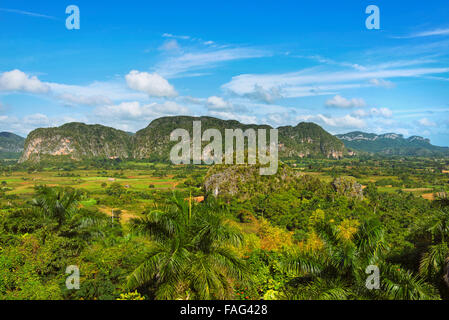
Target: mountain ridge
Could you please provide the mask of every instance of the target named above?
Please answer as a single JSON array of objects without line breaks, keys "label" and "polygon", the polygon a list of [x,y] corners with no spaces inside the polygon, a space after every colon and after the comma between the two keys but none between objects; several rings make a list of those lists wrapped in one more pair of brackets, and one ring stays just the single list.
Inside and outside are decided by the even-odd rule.
[{"label": "mountain ridge", "polygon": [[[90,125],[82,123],[69,123],[53,128],[40,128],[33,131],[28,135],[20,162],[39,161],[49,157],[55,157],[64,156],[77,161],[96,157],[113,159],[118,158],[125,159],[129,158],[168,161],[171,148],[179,142],[169,141],[170,133],[176,129],[185,129],[192,134],[193,121],[201,121],[202,131],[213,128],[218,130],[224,135],[224,129],[240,129],[244,131],[248,129],[273,129],[268,125],[244,124],[234,120],[224,120],[212,117],[206,117],[175,116],[155,119],[146,127],[132,135],[124,131],[100,125]],[[301,123],[294,127],[279,127],[279,151],[280,157],[302,157],[311,156],[333,158],[341,158],[345,152],[343,143],[319,126],[312,123]]]},{"label": "mountain ridge", "polygon": [[390,156],[396,155],[417,156],[433,156],[440,155],[449,156],[449,147],[443,147],[432,145],[430,139],[415,135],[405,138],[404,135],[395,133],[389,133],[381,134],[367,133],[360,131],[349,132],[349,133],[336,135],[345,145],[349,149],[358,152],[362,152],[378,154]]},{"label": "mountain ridge", "polygon": [[20,157],[20,154],[23,150],[25,141],[25,138],[10,132],[0,132],[0,159],[5,158],[15,159]]},{"label": "mountain ridge", "polygon": [[[63,156],[76,161],[93,158],[124,159],[148,159],[156,161],[167,161],[171,149],[177,142],[170,141],[169,137],[171,132],[176,129],[183,128],[192,133],[193,121],[201,121],[203,131],[212,128],[218,129],[224,136],[224,129],[264,129],[268,130],[274,128],[268,125],[250,124],[243,124],[236,120],[223,120],[218,118],[206,116],[199,117],[183,116],[174,116],[157,118],[150,122],[148,126],[134,133],[128,132],[97,124],[86,124],[78,122],[67,123],[59,127],[49,128],[39,128],[31,132],[26,139],[11,133],[0,133],[0,143],[8,137],[16,137],[17,141],[23,140],[22,147],[16,147],[15,151],[23,152],[19,162],[36,161]],[[398,155],[405,156],[449,156],[449,148],[432,145],[430,140],[416,135],[405,138],[403,134],[393,133],[376,134],[356,131],[334,136],[315,123],[302,122],[294,126],[279,126],[279,158],[293,158],[316,157],[339,159],[347,155],[366,153],[388,156]],[[19,153],[15,153],[17,159]]]}]

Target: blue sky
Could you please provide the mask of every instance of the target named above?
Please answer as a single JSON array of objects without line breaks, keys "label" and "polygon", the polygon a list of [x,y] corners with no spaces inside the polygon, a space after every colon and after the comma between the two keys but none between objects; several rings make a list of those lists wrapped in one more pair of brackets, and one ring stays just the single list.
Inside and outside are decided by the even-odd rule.
[{"label": "blue sky", "polygon": [[[273,126],[294,125],[302,121],[316,122],[334,134],[357,130],[377,133],[396,132],[406,136],[419,135],[430,138],[434,144],[449,146],[449,4],[446,0],[424,1],[376,0],[370,1],[146,1],[42,1],[2,0],[0,6],[0,130],[26,135],[35,128],[54,126],[73,121],[102,124],[129,131],[137,131],[157,117],[171,115],[208,115],[226,119],[236,119],[246,123],[267,123]],[[65,25],[67,5],[76,5],[80,8],[81,29],[69,31]],[[367,5],[377,5],[380,10],[380,30],[368,30],[365,25]]]}]

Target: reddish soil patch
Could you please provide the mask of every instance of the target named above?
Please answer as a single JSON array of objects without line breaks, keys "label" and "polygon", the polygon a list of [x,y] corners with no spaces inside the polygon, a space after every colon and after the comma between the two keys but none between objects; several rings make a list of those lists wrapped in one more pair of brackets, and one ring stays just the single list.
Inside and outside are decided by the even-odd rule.
[{"label": "reddish soil patch", "polygon": [[[200,197],[195,197],[191,198],[194,199],[192,200],[198,203],[200,203],[204,201],[205,199],[205,197],[203,196],[198,196]],[[183,200],[188,201],[189,201],[189,198],[186,198]]]},{"label": "reddish soil patch", "polygon": [[427,200],[434,200],[435,198],[434,194],[432,193],[426,193],[428,194],[423,194],[422,197]]}]

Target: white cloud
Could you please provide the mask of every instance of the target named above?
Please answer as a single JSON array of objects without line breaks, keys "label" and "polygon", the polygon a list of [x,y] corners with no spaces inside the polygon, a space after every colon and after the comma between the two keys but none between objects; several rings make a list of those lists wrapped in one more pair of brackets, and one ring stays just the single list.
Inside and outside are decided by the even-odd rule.
[{"label": "white cloud", "polygon": [[290,122],[295,113],[294,109],[289,112],[283,112],[270,113],[266,115],[263,119],[262,123],[270,125],[274,127],[277,127],[289,125],[297,125]]},{"label": "white cloud", "polygon": [[56,18],[55,17],[43,14],[32,12],[20,10],[3,8],[0,8],[0,11],[14,13],[35,17],[44,18],[52,20],[60,20]]},{"label": "white cloud", "polygon": [[418,121],[418,122],[421,126],[428,127],[436,127],[437,125],[436,123],[432,121],[427,118],[423,118]]},{"label": "white cloud", "polygon": [[229,110],[233,108],[232,104],[224,100],[223,98],[215,96],[212,96],[207,99],[207,106],[209,110],[222,111]]},{"label": "white cloud", "polygon": [[354,117],[351,115],[347,115],[340,117],[330,117],[320,114],[316,115],[308,115],[296,117],[298,121],[314,122],[319,124],[325,127],[329,127],[339,129],[360,129],[366,127],[366,122],[360,118]]},{"label": "white cloud", "polygon": [[335,61],[331,59],[317,55],[312,55],[314,56],[309,56],[308,58],[312,59],[324,64],[335,65],[343,66],[344,67],[348,67],[352,68],[356,70],[363,71],[367,70],[368,69],[364,66],[360,65],[356,63],[340,62]]},{"label": "white cloud", "polygon": [[351,115],[355,117],[362,118],[371,117],[375,117],[390,118],[393,116],[393,112],[390,109],[386,108],[372,108],[369,110],[359,109],[354,111]]},{"label": "white cloud", "polygon": [[188,108],[185,107],[180,105],[175,102],[171,101],[167,101],[161,104],[155,104],[153,108],[154,111],[162,115],[186,115],[190,113]]},{"label": "white cloud", "polygon": [[206,101],[207,103],[207,99],[198,98],[190,96],[182,96],[184,97],[180,97],[180,99],[187,103],[189,103],[197,105],[203,105]]},{"label": "white cloud", "polygon": [[125,77],[127,83],[130,88],[137,91],[144,92],[151,96],[156,97],[173,97],[177,96],[177,93],[172,85],[168,81],[158,74],[156,73],[138,72],[140,71],[133,70]]},{"label": "white cloud", "polygon": [[23,72],[16,69],[11,71],[5,72],[0,75],[0,91],[18,92],[39,93],[47,93],[51,90],[48,85],[42,82],[35,76],[30,76]]},{"label": "white cloud", "polygon": [[403,67],[415,65],[420,65],[438,62],[437,60],[431,59],[426,58],[426,59],[421,58],[417,59],[410,59],[394,60],[381,63],[377,64],[365,65],[361,65],[356,63],[340,62],[335,61],[331,59],[322,57],[317,55],[308,57],[309,58],[316,60],[321,63],[331,65],[335,65],[349,68],[354,69],[360,71],[372,71]]},{"label": "white cloud", "polygon": [[189,71],[199,70],[216,67],[218,63],[236,60],[262,57],[267,55],[267,52],[251,48],[230,48],[226,49],[211,50],[207,49],[206,51],[188,52],[175,57],[171,57],[158,64],[156,67],[157,72],[162,75],[169,78],[179,76]]},{"label": "white cloud", "polygon": [[415,69],[397,69],[366,71],[355,72],[353,71],[342,71],[336,72],[316,71],[316,69],[308,69],[295,72],[279,74],[244,74],[233,77],[231,81],[223,85],[222,88],[240,96],[248,96],[255,93],[257,87],[267,91],[274,90],[278,90],[283,97],[301,97],[315,94],[323,94],[326,89],[335,90],[340,87],[345,88],[352,88],[372,85],[368,81],[372,79],[383,79],[394,78],[413,77],[434,74],[439,74],[449,72],[449,68],[419,68]]},{"label": "white cloud", "polygon": [[381,79],[372,79],[368,82],[377,87],[381,87],[386,88],[388,89],[393,88],[396,86],[393,82],[387,80]]},{"label": "white cloud", "polygon": [[167,101],[161,104],[156,103],[146,104],[142,104],[137,101],[132,102],[124,102],[117,105],[114,105],[98,107],[94,112],[97,116],[104,118],[111,118],[119,120],[143,120],[147,121],[158,117],[170,115],[179,115],[183,114],[186,115],[190,113],[188,108],[171,101]]},{"label": "white cloud", "polygon": [[273,103],[278,99],[282,98],[279,88],[272,88],[268,90],[266,90],[260,86],[259,85],[255,85],[253,92],[246,94],[245,96],[251,99],[264,102],[267,103]]},{"label": "white cloud", "polygon": [[433,29],[435,30],[430,30],[414,33],[407,36],[401,37],[396,37],[399,38],[414,38],[425,37],[434,36],[449,35],[449,29]]},{"label": "white cloud", "polygon": [[17,69],[8,72],[0,73],[0,91],[10,93],[19,92],[37,94],[43,94],[50,98],[72,105],[88,105],[92,106],[99,105],[109,105],[115,100],[148,100],[148,95],[143,93],[136,92],[126,87],[125,82],[96,82],[86,85],[71,85],[41,81],[35,76],[31,76]]},{"label": "white cloud", "polygon": [[190,39],[190,36],[180,35],[174,35],[169,33],[165,33],[161,36],[167,38],[173,38],[186,40]]},{"label": "white cloud", "polygon": [[257,118],[254,116],[247,115],[241,114],[237,114],[232,112],[216,111],[210,111],[209,113],[211,116],[226,120],[236,120],[242,123],[247,124],[253,124],[258,123]]},{"label": "white cloud", "polygon": [[74,95],[70,93],[64,93],[59,96],[59,98],[65,102],[70,103],[82,105],[96,106],[97,105],[105,105],[112,104],[112,101],[108,98],[104,96],[100,95],[86,96],[78,95]]},{"label": "white cloud", "polygon": [[350,100],[343,97],[339,95],[337,95],[333,97],[333,98],[326,101],[326,106],[330,107],[343,108],[358,108],[365,107],[366,103],[363,99],[359,98],[354,98]]},{"label": "white cloud", "polygon": [[60,115],[53,117],[40,113],[35,114],[31,114],[20,118],[15,116],[0,116],[0,122],[5,131],[12,132],[26,137],[28,133],[37,128],[56,127],[69,122],[79,121],[86,122],[86,118],[81,115],[74,116]]},{"label": "white cloud", "polygon": [[286,115],[283,115],[275,113],[276,114],[270,114],[267,116],[267,120],[272,123],[277,124],[275,125],[280,125],[284,123],[285,119],[284,116]]},{"label": "white cloud", "polygon": [[[313,96],[330,95],[335,95],[338,91],[350,89],[355,89],[370,86],[367,84],[360,84],[355,83],[351,84],[338,84],[324,85],[302,86],[294,86],[281,88],[277,88],[277,89],[281,98],[292,98]],[[248,94],[244,96],[250,97],[250,95]]]},{"label": "white cloud", "polygon": [[162,46],[159,47],[159,50],[164,51],[171,52],[175,52],[180,50],[180,46],[177,40],[173,39],[171,40],[165,41]]},{"label": "white cloud", "polygon": [[378,108],[375,108],[371,109],[371,111],[375,116],[380,116],[385,118],[389,118],[392,117],[393,113],[390,109],[386,108],[384,108],[376,109]]},{"label": "white cloud", "polygon": [[121,82],[94,82],[86,86],[74,85],[70,85],[54,83],[47,83],[55,97],[70,104],[79,104],[96,105],[113,104],[107,101],[140,100],[148,100],[148,95],[144,93],[134,91],[126,87],[126,84]]},{"label": "white cloud", "polygon": [[30,125],[37,126],[48,126],[49,122],[50,123],[49,119],[46,115],[38,113],[36,114],[28,115],[24,117],[23,122]]}]

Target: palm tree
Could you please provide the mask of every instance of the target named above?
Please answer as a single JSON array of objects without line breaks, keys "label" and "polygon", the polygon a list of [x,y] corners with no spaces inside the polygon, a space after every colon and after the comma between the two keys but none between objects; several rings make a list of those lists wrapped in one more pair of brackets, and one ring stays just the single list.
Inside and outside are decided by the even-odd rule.
[{"label": "palm tree", "polygon": [[202,204],[192,204],[191,200],[187,202],[179,199],[175,195],[170,205],[162,210],[153,210],[147,213],[145,217],[131,220],[131,228],[135,233],[148,236],[153,242],[153,246],[146,261],[139,266],[128,278],[128,285],[129,289],[143,288],[157,299],[222,299],[231,297],[233,280],[241,279],[246,269],[243,261],[239,258],[234,249],[242,243],[242,236],[238,231],[228,225],[225,221],[223,212],[214,204],[210,203]]},{"label": "palm tree", "polygon": [[47,221],[44,226],[45,229],[49,229],[64,236],[72,237],[76,236],[86,240],[94,236],[102,234],[100,226],[105,223],[105,215],[99,212],[95,212],[79,209],[79,201],[82,195],[78,190],[59,188],[52,188],[45,186],[39,186],[37,189],[37,198],[32,200],[32,204],[37,212]]},{"label": "palm tree", "polygon": [[[354,221],[346,220],[338,226],[327,222],[318,223],[314,226],[314,230],[318,235],[322,245],[321,249],[312,251],[303,251],[290,256],[284,264],[284,270],[304,279],[308,279],[305,284],[299,286],[293,296],[294,298],[325,299],[357,299],[361,298],[382,299],[420,299],[435,298],[432,288],[421,279],[395,265],[391,265],[385,261],[384,256],[388,248],[385,243],[383,230],[379,221],[374,219],[364,221],[361,225]],[[365,271],[369,265],[377,266],[380,271],[380,290],[368,290],[366,286],[366,280],[368,276]]]},{"label": "palm tree", "polygon": [[[441,210],[438,211],[428,229],[432,237],[432,245],[430,245],[427,252],[423,256],[420,263],[420,273],[439,285],[440,289],[448,294],[449,284],[449,210],[447,206]],[[446,289],[443,288],[445,284]]]},{"label": "palm tree", "polygon": [[38,208],[45,218],[49,219],[57,223],[56,229],[59,230],[64,223],[76,213],[78,206],[78,202],[81,196],[79,192],[57,188],[52,188],[45,186],[40,186],[36,188],[38,197],[32,200],[32,205]]}]

